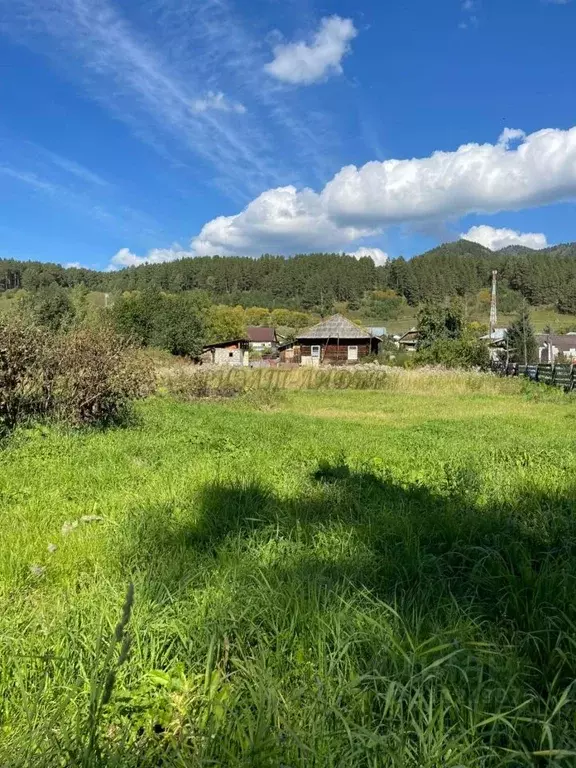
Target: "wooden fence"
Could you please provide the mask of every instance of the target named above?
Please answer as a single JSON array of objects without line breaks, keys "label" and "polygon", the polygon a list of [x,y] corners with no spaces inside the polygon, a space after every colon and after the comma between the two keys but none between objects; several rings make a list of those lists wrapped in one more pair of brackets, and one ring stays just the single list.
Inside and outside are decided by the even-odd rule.
[{"label": "wooden fence", "polygon": [[522,376],[528,378],[529,380],[563,388],[565,392],[570,392],[576,390],[576,364],[534,364],[526,365],[515,363],[510,363],[506,366],[505,364],[496,364],[492,367],[496,372],[504,376]]}]

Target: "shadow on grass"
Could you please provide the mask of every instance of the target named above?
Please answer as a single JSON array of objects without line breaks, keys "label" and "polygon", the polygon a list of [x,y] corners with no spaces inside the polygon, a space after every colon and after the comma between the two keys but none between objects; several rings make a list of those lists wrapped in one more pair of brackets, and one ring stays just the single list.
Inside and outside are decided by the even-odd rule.
[{"label": "shadow on grass", "polygon": [[[212,483],[191,501],[144,510],[133,516],[127,548],[121,553],[126,569],[146,574],[150,598],[161,599],[165,592],[172,594],[204,578],[225,560],[240,559],[269,540],[298,541],[297,554],[270,566],[260,565],[255,555],[256,567],[268,568],[284,582],[329,584],[336,592],[341,587],[369,590],[374,596],[401,609],[406,604],[422,618],[432,611],[438,618],[445,606],[447,616],[457,603],[463,615],[498,625],[508,633],[523,633],[534,644],[529,655],[545,677],[551,672],[550,664],[560,664],[562,675],[576,677],[575,654],[571,653],[560,663],[555,628],[576,626],[576,515],[576,492],[564,498],[536,494],[517,499],[513,505],[479,506],[464,483],[439,495],[420,485],[402,485],[369,472],[353,472],[344,463],[318,467],[312,474],[313,483],[294,498],[284,499],[260,484],[240,480],[235,484]],[[324,552],[318,542],[321,536],[353,541],[354,546],[340,556]]]},{"label": "shadow on grass", "polygon": [[[201,630],[254,659],[261,643],[273,643],[275,664],[294,656],[299,634],[307,635],[311,643],[326,643],[327,656],[335,637],[322,630],[341,612],[346,637],[341,646],[367,681],[363,714],[349,715],[370,732],[388,722],[389,679],[403,691],[424,721],[427,704],[414,696],[430,685],[430,702],[444,691],[464,691],[453,718],[447,703],[446,727],[466,730],[465,724],[454,725],[467,712],[500,712],[521,710],[522,717],[485,733],[480,726],[477,732],[490,748],[515,750],[520,744],[526,755],[541,750],[543,727],[554,709],[554,742],[574,750],[572,697],[561,699],[576,677],[576,600],[576,492],[561,496],[530,494],[502,504],[479,504],[474,475],[454,477],[440,493],[420,485],[400,483],[383,473],[353,471],[344,462],[317,467],[297,495],[286,499],[264,485],[240,479],[235,483],[211,482],[194,498],[134,512],[121,544],[123,567],[140,583],[138,596],[145,601],[185,605],[194,593],[216,585],[214,595],[228,590],[228,602],[216,617],[218,601],[211,603]],[[437,668],[425,683],[413,683],[437,650],[442,656],[448,648],[464,654],[461,670]],[[393,645],[384,619],[391,610],[406,638],[406,652]],[[530,756],[514,765],[549,765]],[[366,621],[350,606],[356,600],[358,606],[366,605]],[[335,692],[331,713],[341,708],[341,692]]]}]

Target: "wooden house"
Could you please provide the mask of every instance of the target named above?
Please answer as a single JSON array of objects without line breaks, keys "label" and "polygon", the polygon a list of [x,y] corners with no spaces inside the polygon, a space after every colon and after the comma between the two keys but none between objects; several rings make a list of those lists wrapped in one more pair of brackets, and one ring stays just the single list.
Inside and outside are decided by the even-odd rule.
[{"label": "wooden house", "polygon": [[417,349],[419,338],[419,333],[416,328],[412,328],[401,336],[398,340],[399,349],[409,352],[415,352]]},{"label": "wooden house", "polygon": [[314,366],[326,363],[337,365],[356,363],[369,354],[377,354],[382,339],[371,334],[367,330],[356,325],[340,314],[337,314],[300,333],[293,345],[281,347],[281,359],[285,362],[297,362],[301,364]]}]

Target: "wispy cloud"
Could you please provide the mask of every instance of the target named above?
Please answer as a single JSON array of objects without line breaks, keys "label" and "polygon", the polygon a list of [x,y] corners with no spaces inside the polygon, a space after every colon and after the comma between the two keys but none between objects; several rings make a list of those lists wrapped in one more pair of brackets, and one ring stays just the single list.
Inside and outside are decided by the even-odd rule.
[{"label": "wispy cloud", "polygon": [[[337,157],[340,140],[335,133],[332,120],[318,110],[304,109],[294,93],[287,93],[285,88],[265,73],[264,67],[269,59],[269,49],[263,45],[266,29],[256,30],[253,24],[247,24],[227,0],[159,0],[159,10],[154,22],[160,26],[169,49],[178,51],[179,66],[186,76],[195,76],[206,86],[216,89],[215,73],[228,78],[235,84],[238,93],[243,95],[242,102],[249,100],[250,112],[266,114],[267,136],[273,137],[264,150],[274,152],[280,142],[287,148],[282,158],[275,153],[274,163],[282,183],[302,183],[323,182],[331,174],[341,158]],[[186,35],[182,36],[182,29],[186,29]]]},{"label": "wispy cloud", "polygon": [[[168,56],[169,51],[181,51],[181,46],[163,46],[135,30],[108,0],[20,0],[16,6],[12,0],[0,0],[0,9],[4,10],[2,26],[24,42],[43,50],[62,64],[72,57],[77,65],[67,68],[67,75],[81,80],[88,92],[117,117],[131,124],[139,136],[162,146],[162,136],[170,135],[181,147],[198,155],[220,175],[250,191],[279,180],[279,175],[267,149],[267,138],[254,123],[234,126],[234,114],[214,109],[196,110],[193,103],[204,96],[206,83],[199,80],[185,51],[181,55],[185,65]],[[186,33],[180,29],[179,40],[183,41]]]},{"label": "wispy cloud", "polygon": [[35,190],[52,195],[56,194],[59,191],[57,186],[39,177],[33,173],[4,165],[0,165],[0,174],[22,183]]},{"label": "wispy cloud", "polygon": [[[97,194],[92,194],[89,189],[81,188],[64,183],[60,179],[56,180],[53,173],[47,173],[49,166],[42,166],[43,175],[26,167],[21,167],[2,163],[0,167],[0,179],[5,178],[37,194],[41,194],[53,205],[71,210],[86,219],[94,221],[109,231],[133,235],[134,231],[157,235],[159,226],[151,217],[127,205],[120,203],[115,195],[108,195],[109,188],[97,184]],[[87,181],[82,172],[81,177],[83,182]],[[100,195],[101,190],[106,192],[105,196]],[[33,162],[28,158],[27,163]]]},{"label": "wispy cloud", "polygon": [[479,22],[478,14],[481,4],[480,0],[462,0],[461,6],[462,16],[462,20],[459,25],[459,28],[464,30],[478,26]]},{"label": "wispy cloud", "polygon": [[109,186],[109,183],[100,176],[82,165],[74,161],[39,147],[41,151],[53,164],[67,173],[86,183],[103,187]]},{"label": "wispy cloud", "polygon": [[192,102],[192,109],[196,112],[205,112],[211,110],[226,112],[234,112],[238,114],[245,114],[247,110],[245,106],[238,102],[231,101],[221,92],[208,91],[204,97],[197,99]]}]

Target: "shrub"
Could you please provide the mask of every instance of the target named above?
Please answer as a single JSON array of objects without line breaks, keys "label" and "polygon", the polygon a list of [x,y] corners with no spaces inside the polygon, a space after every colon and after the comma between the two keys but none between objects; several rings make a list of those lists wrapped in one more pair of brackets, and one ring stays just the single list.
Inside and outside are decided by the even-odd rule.
[{"label": "shrub", "polygon": [[132,400],[149,392],[152,383],[151,364],[129,344],[107,330],[80,329],[61,336],[15,319],[0,324],[0,430],[7,431],[31,418],[55,417],[73,424],[109,424],[123,419]]},{"label": "shrub", "polygon": [[107,332],[82,329],[63,336],[59,343],[59,372],[55,402],[58,417],[70,423],[105,425],[122,421],[132,400],[145,396],[151,391],[153,380],[150,362],[128,342]]},{"label": "shrub", "polygon": [[463,338],[459,339],[438,339],[429,346],[418,351],[414,357],[414,362],[419,365],[442,365],[448,368],[479,368],[484,369],[488,368],[490,361],[488,348],[482,341],[472,338]]},{"label": "shrub", "polygon": [[50,333],[45,330],[32,326],[18,319],[11,319],[0,323],[0,431],[6,431],[33,415],[46,412],[53,406],[53,386],[56,373],[56,357],[53,353],[53,339]]}]

